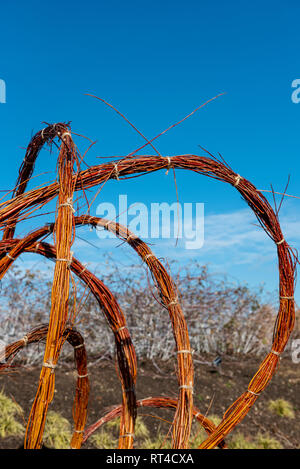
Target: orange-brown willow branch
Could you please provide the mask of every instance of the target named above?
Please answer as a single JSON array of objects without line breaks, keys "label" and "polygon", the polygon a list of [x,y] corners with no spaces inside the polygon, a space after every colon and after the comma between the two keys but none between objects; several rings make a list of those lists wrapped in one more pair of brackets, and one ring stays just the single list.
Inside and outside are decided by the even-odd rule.
[{"label": "orange-brown willow branch", "polygon": [[[75,190],[79,190],[94,187],[104,182],[109,179],[117,179],[121,181],[122,179],[132,175],[143,175],[163,169],[184,169],[193,171],[230,184],[236,187],[244,199],[252,209],[259,220],[263,225],[268,234],[276,241],[274,237],[274,229],[278,228],[279,223],[275,221],[276,217],[272,208],[263,194],[259,191],[246,179],[240,176],[231,169],[225,164],[214,158],[209,158],[205,156],[189,155],[181,155],[169,157],[150,156],[145,156],[126,159],[121,159],[120,161],[101,164],[79,172],[75,182]],[[54,198],[58,194],[59,188],[58,183],[54,183],[39,189],[29,191],[21,196],[11,199],[0,204],[0,226],[3,226],[21,212],[35,205],[39,205]]]},{"label": "orange-brown willow branch", "polygon": [[[21,195],[25,192],[28,183],[33,173],[36,160],[42,148],[46,144],[52,144],[53,140],[66,132],[70,131],[69,124],[59,123],[48,125],[48,126],[35,134],[28,146],[26,152],[24,159],[20,167],[17,181],[12,196],[17,197]],[[15,222],[6,228],[3,234],[3,240],[11,238],[14,236],[15,228],[17,220],[13,221]]]},{"label": "orange-brown willow branch", "polygon": [[[165,408],[176,409],[178,405],[178,400],[173,398],[167,397],[149,397],[137,401],[137,407],[140,408],[144,407],[161,408]],[[116,406],[104,416],[97,421],[86,429],[84,434],[83,443],[85,443],[92,434],[96,431],[104,424],[120,416],[122,407],[120,406]],[[192,413],[194,418],[196,418],[198,422],[204,429],[207,433],[209,435],[213,433],[216,427],[213,422],[210,421],[210,419],[203,415],[201,413],[197,407],[193,407]],[[220,449],[224,449],[228,447],[222,439],[218,445]]]},{"label": "orange-brown willow branch", "polygon": [[[87,412],[89,393],[89,381],[87,369],[87,358],[84,340],[80,332],[73,328],[66,327],[63,335],[74,349],[74,358],[77,370],[77,379],[76,390],[73,407],[73,411],[74,429],[72,439],[70,445],[72,449],[80,449],[83,439],[83,435],[87,417]],[[31,344],[40,342],[46,338],[48,331],[48,325],[42,325],[36,327],[25,335],[21,339],[6,346],[0,356],[0,374],[12,368],[12,361],[21,350]]]}]

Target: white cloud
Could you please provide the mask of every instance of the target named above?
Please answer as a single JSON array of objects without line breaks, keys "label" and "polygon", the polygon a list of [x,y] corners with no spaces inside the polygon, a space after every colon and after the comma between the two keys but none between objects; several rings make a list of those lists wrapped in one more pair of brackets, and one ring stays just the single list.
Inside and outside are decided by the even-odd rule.
[{"label": "white cloud", "polygon": [[[256,218],[249,208],[225,213],[215,214],[205,213],[205,223],[204,246],[199,249],[189,250],[185,248],[185,239],[181,238],[176,245],[176,238],[166,239],[145,239],[157,257],[162,257],[170,261],[174,259],[181,263],[196,259],[204,264],[208,264],[214,269],[233,275],[241,280],[254,284],[265,282],[268,289],[278,288],[277,255],[276,246],[259,225]],[[110,257],[124,266],[135,263],[140,264],[141,260],[131,247],[117,238],[99,239],[95,230],[91,231],[86,227],[76,231],[79,236],[73,245],[74,256],[78,258],[82,263],[88,262],[91,270],[101,272],[101,268],[105,268],[105,253],[109,253]],[[295,210],[287,210],[281,213],[280,222],[285,239],[295,248],[300,245],[300,221],[297,221]],[[46,272],[46,261],[39,257],[26,254],[18,263],[20,267],[32,269],[37,268]],[[192,218],[186,222],[192,224],[196,221]],[[172,233],[177,233],[175,228]]]}]

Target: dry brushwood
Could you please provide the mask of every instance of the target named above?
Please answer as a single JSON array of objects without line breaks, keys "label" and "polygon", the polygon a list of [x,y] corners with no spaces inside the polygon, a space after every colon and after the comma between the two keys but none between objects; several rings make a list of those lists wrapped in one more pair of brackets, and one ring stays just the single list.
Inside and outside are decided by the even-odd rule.
[{"label": "dry brushwood", "polygon": [[[69,313],[68,307],[70,278],[73,283],[71,271],[84,281],[96,298],[108,321],[115,336],[119,370],[123,394],[123,405],[114,409],[112,419],[115,414],[121,415],[119,448],[132,448],[136,410],[142,403],[135,398],[135,387],[137,372],[135,351],[121,308],[108,288],[72,256],[71,247],[75,237],[75,224],[89,224],[110,230],[132,247],[147,265],[160,295],[162,305],[168,309],[177,350],[178,400],[157,398],[153,401],[142,400],[143,404],[176,408],[173,424],[172,448],[187,448],[194,411],[192,398],[193,382],[193,365],[186,322],[181,309],[176,287],[160,261],[156,258],[147,245],[124,227],[114,222],[84,215],[74,218],[73,193],[106,183],[111,179],[121,180],[144,175],[163,169],[176,169],[189,170],[228,183],[235,188],[254,213],[261,226],[277,247],[279,278],[279,295],[280,305],[275,325],[272,347],[249,384],[248,388],[226,411],[220,424],[215,428],[202,417],[200,419],[209,435],[199,448],[224,447],[223,439],[243,419],[273,376],[281,354],[284,350],[294,326],[295,315],[294,304],[294,287],[297,256],[285,239],[280,226],[278,216],[262,193],[249,181],[235,172],[224,162],[212,156],[180,155],[169,157],[132,154],[107,163],[90,167],[82,172],[79,167],[79,156],[72,138],[69,124],[60,123],[48,126],[34,136],[28,147],[12,198],[0,203],[0,227],[3,231],[3,237],[0,243],[0,279],[5,274],[15,259],[23,252],[36,252],[56,261],[52,290],[49,326],[47,331],[45,353],[37,392],[28,422],[25,443],[25,448],[40,448],[48,406],[52,399],[54,390],[54,371],[59,358],[60,351],[66,339],[65,330],[68,322],[72,327],[77,310]],[[39,153],[45,143],[52,145],[58,137],[60,144],[60,151],[58,161],[58,182],[25,192],[27,183],[33,173],[34,164]],[[58,205],[55,223],[35,231],[21,239],[14,239],[15,225],[58,196]],[[79,406],[74,414],[82,432],[85,420],[83,407]],[[54,238],[54,247],[42,241],[52,233]],[[73,437],[72,447],[79,447],[82,439]],[[152,143],[148,140],[144,146]]]}]

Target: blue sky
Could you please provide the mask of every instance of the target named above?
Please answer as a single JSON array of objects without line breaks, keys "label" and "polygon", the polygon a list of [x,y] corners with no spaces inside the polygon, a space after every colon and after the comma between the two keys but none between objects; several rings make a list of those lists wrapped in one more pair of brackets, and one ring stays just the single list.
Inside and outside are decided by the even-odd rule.
[{"label": "blue sky", "polygon": [[[92,93],[112,103],[132,121],[149,139],[190,112],[200,104],[221,92],[226,93],[156,141],[156,146],[162,154],[201,153],[199,144],[213,153],[220,152],[235,171],[247,178],[260,189],[270,189],[270,183],[279,193],[283,190],[290,174],[289,194],[300,196],[300,105],[292,102],[292,81],[300,78],[299,35],[299,1],[224,1],[206,2],[202,1],[126,2],[71,1],[44,3],[33,1],[22,2],[17,0],[1,5],[1,29],[0,78],[6,82],[6,104],[0,104],[0,134],[2,166],[0,185],[2,190],[11,189],[15,182],[18,168],[31,135],[44,126],[42,122],[72,121],[72,129],[98,142],[85,158],[88,164],[100,163],[96,156],[125,155],[144,142],[130,126],[104,104],[84,94]],[[253,226],[254,218],[236,191],[222,183],[187,172],[177,171],[177,180],[180,202],[205,203],[205,243],[201,250],[186,251],[180,242],[175,248],[175,240],[156,242],[152,249],[159,255],[185,263],[192,257],[211,265],[212,269],[254,286],[264,282],[270,291],[277,289],[276,249],[263,232]],[[119,194],[127,194],[129,203],[175,202],[176,194],[172,175],[162,172],[127,182],[113,181],[105,187],[94,206],[94,215],[100,201],[116,202]],[[96,269],[105,248],[123,262],[132,262],[136,259],[126,246],[115,248],[119,242],[99,240],[95,233],[81,230],[79,235],[97,245],[95,249],[80,239],[75,247],[79,258],[90,262]],[[296,248],[300,248],[300,199],[286,198],[281,211],[281,222],[287,240]],[[54,179],[55,155],[42,151],[34,174],[43,174],[32,182],[31,186]],[[42,222],[42,218],[26,224],[23,233]],[[36,265],[36,261],[24,255],[23,265]],[[83,139],[77,139],[78,146],[83,152],[87,145]],[[296,298],[300,300],[298,287]]]}]

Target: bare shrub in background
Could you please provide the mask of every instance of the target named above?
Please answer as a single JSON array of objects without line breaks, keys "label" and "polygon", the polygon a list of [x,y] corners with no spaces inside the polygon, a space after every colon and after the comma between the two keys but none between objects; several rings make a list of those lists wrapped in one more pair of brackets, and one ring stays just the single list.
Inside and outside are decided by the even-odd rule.
[{"label": "bare shrub in background", "polygon": [[[193,262],[187,266],[181,267],[175,263],[171,265],[172,275],[176,280],[183,309],[188,325],[191,345],[196,354],[249,354],[262,355],[268,350],[272,342],[273,327],[276,311],[275,307],[261,288],[254,290],[245,285],[239,285],[215,274],[211,274],[206,266]],[[144,266],[129,266],[121,270],[115,265],[107,270],[102,279],[111,288],[123,309],[139,358],[168,360],[175,352],[171,326],[167,312],[161,304],[156,290],[148,277]],[[5,343],[13,342],[21,337],[38,323],[47,323],[50,309],[51,276],[44,272],[24,270],[13,267],[1,284],[2,302],[0,306],[0,314],[1,340]],[[76,325],[85,338],[88,354],[96,360],[115,357],[115,341],[94,297],[86,291],[85,287],[79,282],[77,288],[77,298],[78,312]],[[44,345],[30,347],[22,355],[22,362],[31,365],[40,361],[44,351]],[[71,347],[65,346],[62,357],[66,360],[72,355]],[[300,335],[296,326],[294,336]]]},{"label": "bare shrub in background", "polygon": [[[47,281],[42,273],[36,270],[33,272],[28,269],[24,270],[14,266],[8,272],[6,278],[0,282],[2,299],[0,306],[0,338],[4,344],[9,344],[21,338],[31,329],[35,327],[37,323],[48,323],[50,307],[51,283]],[[42,355],[45,347],[42,345],[28,347],[22,354],[23,362],[34,364]]]}]

